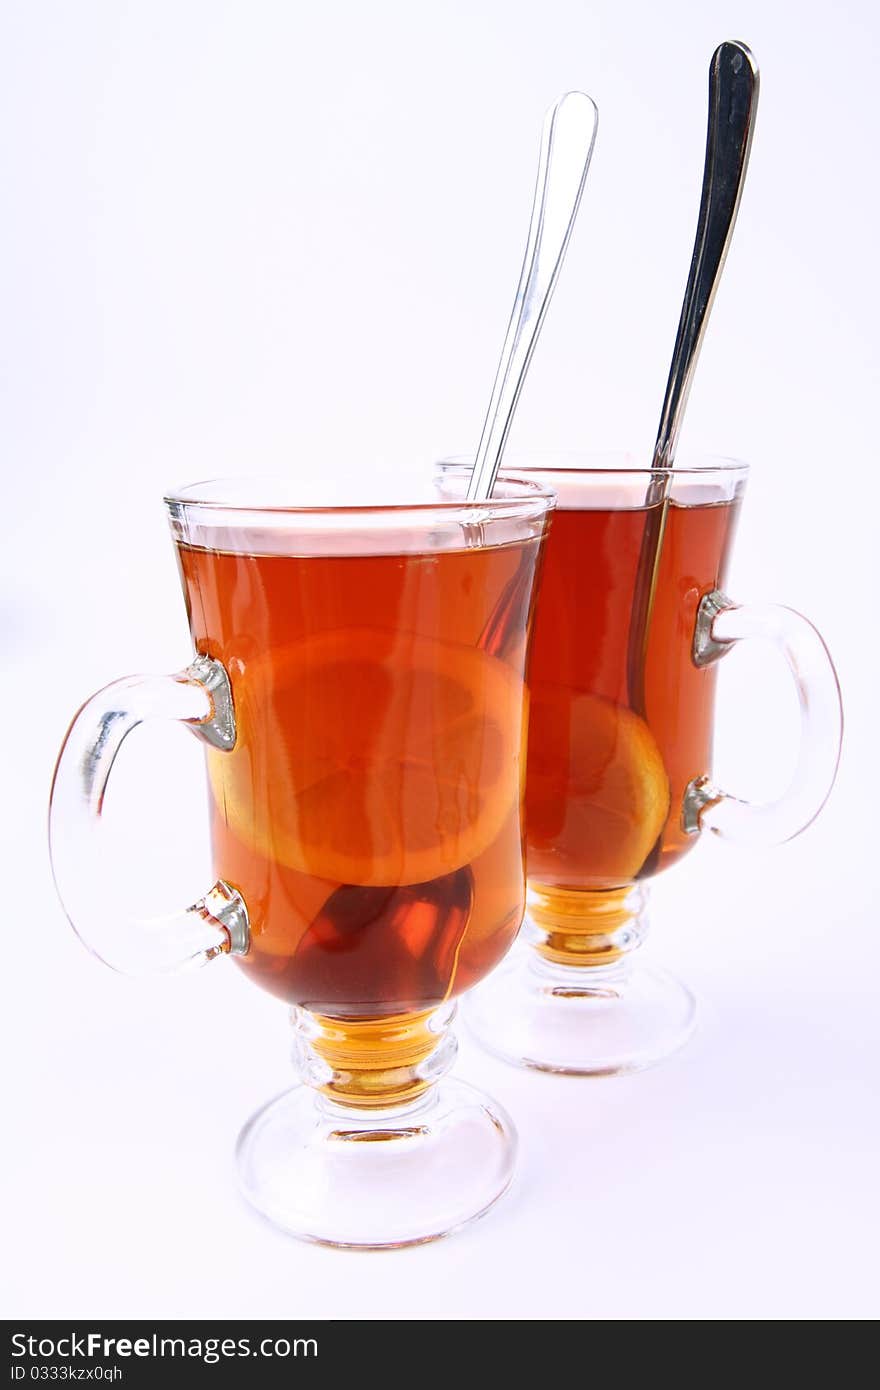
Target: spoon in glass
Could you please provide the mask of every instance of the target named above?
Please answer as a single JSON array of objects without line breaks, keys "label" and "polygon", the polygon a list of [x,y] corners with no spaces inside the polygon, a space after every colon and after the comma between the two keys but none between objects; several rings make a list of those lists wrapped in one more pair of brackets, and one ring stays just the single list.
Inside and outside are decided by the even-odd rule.
[{"label": "spoon in glass", "polygon": [[635,586],[628,645],[628,686],[630,707],[645,717],[645,670],[650,626],[668,512],[671,474],[677,443],[699,353],[733,233],[748,164],[759,90],[759,71],[750,50],[740,42],[722,42],[711,59],[709,79],[709,114],[703,183],[697,231],[652,461],[653,474],[645,502],[647,510]]},{"label": "spoon in glass", "polygon": [[[575,219],[594,144],[598,111],[588,96],[575,92],[564,95],[545,117],[537,184],[526,253],[513,311],[468,492],[468,500],[484,500],[491,495],[509,427],[537,336],[554,286]],[[453,988],[457,957],[456,947],[469,921],[474,889],[470,865],[430,883],[385,889],[343,884],[330,897],[302,941],[297,956],[297,971],[306,970],[317,999],[326,995],[330,973],[340,974],[339,954],[344,952],[349,971],[363,976],[357,949],[370,928],[380,931],[394,944],[396,929],[417,904],[423,917],[429,915],[433,956],[410,960],[412,971],[436,972],[429,989],[425,980],[411,982],[415,998],[424,996],[425,987],[443,999]],[[490,626],[495,633],[505,624],[513,595],[507,594]],[[492,650],[495,638],[487,631],[485,644]],[[346,998],[347,977],[343,971],[342,995]],[[376,981],[377,998],[381,998],[381,981]],[[326,958],[333,961],[333,972],[327,970]]]},{"label": "spoon in glass", "polygon": [[559,273],[577,213],[594,146],[598,119],[597,106],[582,92],[570,92],[562,96],[547,113],[543,125],[538,174],[525,255],[512,312],[467,493],[467,501],[484,500],[491,497],[512,420],[534,347]]}]

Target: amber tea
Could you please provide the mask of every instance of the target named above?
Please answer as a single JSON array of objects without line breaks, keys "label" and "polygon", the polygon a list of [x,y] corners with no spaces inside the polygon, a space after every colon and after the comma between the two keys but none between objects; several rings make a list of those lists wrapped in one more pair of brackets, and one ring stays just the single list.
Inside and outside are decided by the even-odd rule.
[{"label": "amber tea", "polygon": [[669,506],[647,647],[644,712],[632,709],[627,674],[628,645],[637,571],[648,508],[558,509],[548,540],[532,651],[531,716],[527,787],[527,845],[529,881],[539,888],[608,890],[623,887],[674,863],[694,842],[682,831],[681,806],[687,784],[710,768],[716,667],[698,669],[691,657],[697,607],[703,595],[723,586],[740,504],[737,500],[689,505],[673,501]]},{"label": "amber tea", "polygon": [[[239,963],[258,983],[287,1000],[329,1017],[364,1018],[426,1010],[459,993],[483,976],[505,953],[520,924],[524,902],[521,836],[521,803],[525,742],[522,655],[530,619],[531,582],[539,540],[420,554],[264,554],[224,552],[178,545],[192,632],[197,648],[220,660],[231,675],[238,737],[232,752],[208,752],[214,858],[221,876],[244,896],[251,918],[251,948]],[[508,640],[485,643],[486,615],[497,612]],[[507,602],[526,571],[525,606]],[[498,654],[512,645],[518,652],[511,665]]]}]

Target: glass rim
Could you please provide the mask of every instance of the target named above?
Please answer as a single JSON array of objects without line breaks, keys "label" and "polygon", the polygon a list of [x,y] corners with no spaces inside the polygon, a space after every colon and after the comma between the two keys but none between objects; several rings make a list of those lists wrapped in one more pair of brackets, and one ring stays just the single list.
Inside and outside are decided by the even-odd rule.
[{"label": "glass rim", "polygon": [[[502,463],[500,476],[509,482],[516,473],[587,475],[603,476],[625,474],[650,480],[660,474],[676,477],[705,477],[712,474],[747,477],[750,472],[750,464],[731,456],[704,454],[693,454],[694,462],[677,463],[665,468],[634,462],[635,456],[624,451],[536,451],[506,453]],[[439,457],[435,466],[442,470],[463,469],[472,465],[471,457],[464,454],[451,454]]]},{"label": "glass rim", "polygon": [[295,486],[280,478],[245,477],[241,475],[207,479],[169,489],[162,496],[167,508],[198,508],[218,518],[224,514],[230,516],[300,517],[305,521],[331,517],[338,521],[347,517],[376,520],[386,516],[391,520],[411,512],[423,518],[433,513],[477,512],[486,521],[502,515],[513,516],[528,514],[530,510],[551,511],[556,503],[556,494],[552,488],[532,479],[506,477],[500,481],[513,495],[494,495],[484,500],[443,497],[428,500],[373,503],[308,504],[233,500],[228,494],[237,488],[252,489],[257,496],[261,485],[270,489],[281,484]]}]

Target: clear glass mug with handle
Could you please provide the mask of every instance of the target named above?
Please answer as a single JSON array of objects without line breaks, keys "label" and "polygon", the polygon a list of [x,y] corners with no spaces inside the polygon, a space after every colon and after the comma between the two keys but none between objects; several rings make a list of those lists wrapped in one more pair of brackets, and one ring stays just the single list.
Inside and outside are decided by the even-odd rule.
[{"label": "clear glass mug with handle", "polygon": [[[504,1110],[465,1084],[445,1077],[457,1050],[451,1026],[456,997],[495,967],[517,934],[525,903],[522,815],[527,704],[525,678],[537,570],[553,496],[535,482],[505,482],[488,503],[465,503],[465,482],[451,479],[422,502],[344,507],[305,506],[302,487],[228,480],[183,488],[166,499],[195,650],[193,662],[175,675],[118,680],[87,701],[73,721],[58,761],[51,797],[50,847],[57,888],[74,928],[97,957],[124,973],[157,973],[230,955],[252,981],[292,1006],[298,1086],[268,1104],[242,1131],[237,1162],[244,1194],[263,1214],[294,1235],[334,1244],[375,1247],[410,1244],[444,1234],[484,1211],[505,1190],[512,1173],[516,1134]],[[142,721],[156,718],[183,721],[205,744],[216,883],[196,905],[161,920],[139,919],[136,884],[127,902],[113,901],[102,879],[100,852],[104,794],[115,758],[128,734]]]},{"label": "clear glass mug with handle", "polygon": [[[747,465],[724,459],[698,459],[668,471],[664,489],[657,489],[658,474],[627,456],[507,455],[502,476],[538,480],[558,494],[553,526],[547,541],[531,662],[529,743],[526,798],[528,905],[523,934],[525,944],[468,1003],[467,1020],[487,1049],[508,1060],[545,1070],[576,1074],[606,1074],[635,1070],[655,1062],[687,1041],[695,1021],[695,1003],[688,989],[668,973],[641,966],[635,953],[646,932],[649,881],[689,853],[704,832],[744,844],[771,846],[789,839],[809,825],[824,804],[836,775],[842,736],[842,707],[835,669],[822,639],[809,622],[791,609],[773,605],[740,605],[726,592],[726,573],[748,474]],[[750,804],[716,786],[711,775],[717,662],[738,643],[752,638],[773,646],[789,665],[800,703],[802,736],[795,776],[785,795],[768,805]],[[656,534],[651,512],[666,509],[648,616],[639,626],[639,589],[646,535]],[[464,459],[449,459],[437,467],[446,480],[462,472]]]}]

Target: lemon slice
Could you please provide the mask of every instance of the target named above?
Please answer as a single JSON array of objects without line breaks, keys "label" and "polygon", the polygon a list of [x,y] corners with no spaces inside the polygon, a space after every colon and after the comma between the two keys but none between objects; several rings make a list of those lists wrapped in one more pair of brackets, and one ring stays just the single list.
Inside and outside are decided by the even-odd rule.
[{"label": "lemon slice", "polygon": [[217,805],[236,835],[263,854],[301,872],[339,883],[377,887],[419,883],[454,871],[478,856],[495,839],[520,792],[524,766],[525,692],[521,679],[504,663],[480,649],[396,631],[347,629],[326,631],[232,669],[238,739],[232,753],[210,752],[209,775]]},{"label": "lemon slice", "polygon": [[533,687],[527,789],[529,876],[538,880],[551,871],[557,883],[567,876],[574,882],[616,887],[630,882],[643,866],[665,824],[670,804],[669,782],[660,752],[648,725],[633,712],[599,696],[548,684]]}]

